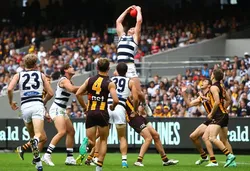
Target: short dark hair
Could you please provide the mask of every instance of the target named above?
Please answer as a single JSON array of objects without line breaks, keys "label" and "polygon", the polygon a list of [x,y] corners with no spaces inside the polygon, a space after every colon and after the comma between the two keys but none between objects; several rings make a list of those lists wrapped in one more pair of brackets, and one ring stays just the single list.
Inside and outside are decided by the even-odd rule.
[{"label": "short dark hair", "polygon": [[222,70],[220,69],[215,69],[213,72],[215,80],[217,81],[221,81],[223,79],[224,75]]},{"label": "short dark hair", "polygon": [[127,64],[123,62],[122,62],[118,64],[116,68],[117,72],[118,72],[119,76],[125,76],[127,72],[128,68]]},{"label": "short dark hair", "polygon": [[212,80],[208,78],[204,79],[207,80],[209,85],[212,85]]},{"label": "short dark hair", "polygon": [[63,70],[66,70],[71,67],[71,65],[67,63],[68,64],[64,64],[61,68],[60,71],[62,76],[63,75],[64,76],[65,75],[65,71]]},{"label": "short dark hair", "polygon": [[109,68],[110,63],[108,59],[104,58],[100,58],[97,63],[97,67],[100,72],[106,72],[110,69]]}]

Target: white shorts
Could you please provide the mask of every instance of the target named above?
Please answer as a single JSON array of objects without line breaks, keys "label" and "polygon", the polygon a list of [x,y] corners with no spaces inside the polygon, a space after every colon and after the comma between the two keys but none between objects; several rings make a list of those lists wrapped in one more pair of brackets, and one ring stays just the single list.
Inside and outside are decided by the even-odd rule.
[{"label": "white shorts", "polygon": [[127,63],[128,69],[126,75],[127,78],[131,78],[138,77],[135,65],[134,63]]},{"label": "white shorts", "polygon": [[111,124],[126,124],[126,111],[124,107],[118,104],[115,108],[114,112],[113,110],[112,112],[109,108],[110,104],[108,106],[108,112],[110,117],[109,122]]},{"label": "white shorts", "polygon": [[66,109],[60,107],[54,103],[53,103],[49,111],[49,115],[53,121],[55,118],[55,117],[60,116],[64,116],[65,118],[69,118],[67,114],[66,113]]},{"label": "white shorts", "polygon": [[21,107],[22,119],[23,119],[25,123],[29,123],[33,120],[31,119],[37,119],[44,120],[45,113],[45,109],[44,105],[36,103],[32,103],[32,105],[28,103],[27,104],[23,104]]}]

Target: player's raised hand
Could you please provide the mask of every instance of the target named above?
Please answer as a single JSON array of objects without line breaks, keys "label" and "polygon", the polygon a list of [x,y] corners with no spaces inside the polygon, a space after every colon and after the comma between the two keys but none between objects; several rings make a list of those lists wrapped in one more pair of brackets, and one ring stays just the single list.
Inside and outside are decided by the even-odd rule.
[{"label": "player's raised hand", "polygon": [[135,9],[136,9],[136,5],[133,5],[129,7],[125,10],[128,12],[130,12],[130,10]]},{"label": "player's raised hand", "polygon": [[17,102],[15,102],[13,101],[10,105],[12,109],[12,110],[16,110],[20,107],[17,106]]}]

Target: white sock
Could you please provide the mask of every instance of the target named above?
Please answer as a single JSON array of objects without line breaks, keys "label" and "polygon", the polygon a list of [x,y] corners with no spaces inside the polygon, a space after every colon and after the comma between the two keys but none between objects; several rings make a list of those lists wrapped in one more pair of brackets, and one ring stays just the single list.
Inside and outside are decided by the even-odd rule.
[{"label": "white sock", "polygon": [[122,161],[127,161],[127,155],[122,155]]}]

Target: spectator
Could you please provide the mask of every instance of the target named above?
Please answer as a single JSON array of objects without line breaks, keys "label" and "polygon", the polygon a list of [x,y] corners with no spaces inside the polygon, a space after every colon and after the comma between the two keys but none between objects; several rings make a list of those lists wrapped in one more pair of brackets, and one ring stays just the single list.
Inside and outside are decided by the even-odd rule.
[{"label": "spectator", "polygon": [[206,76],[204,77],[209,78],[210,74],[209,76],[208,64],[204,64],[203,66],[204,66],[202,70],[201,71],[203,76]]},{"label": "spectator", "polygon": [[153,117],[163,117],[162,108],[161,106],[157,106],[154,111]]}]

